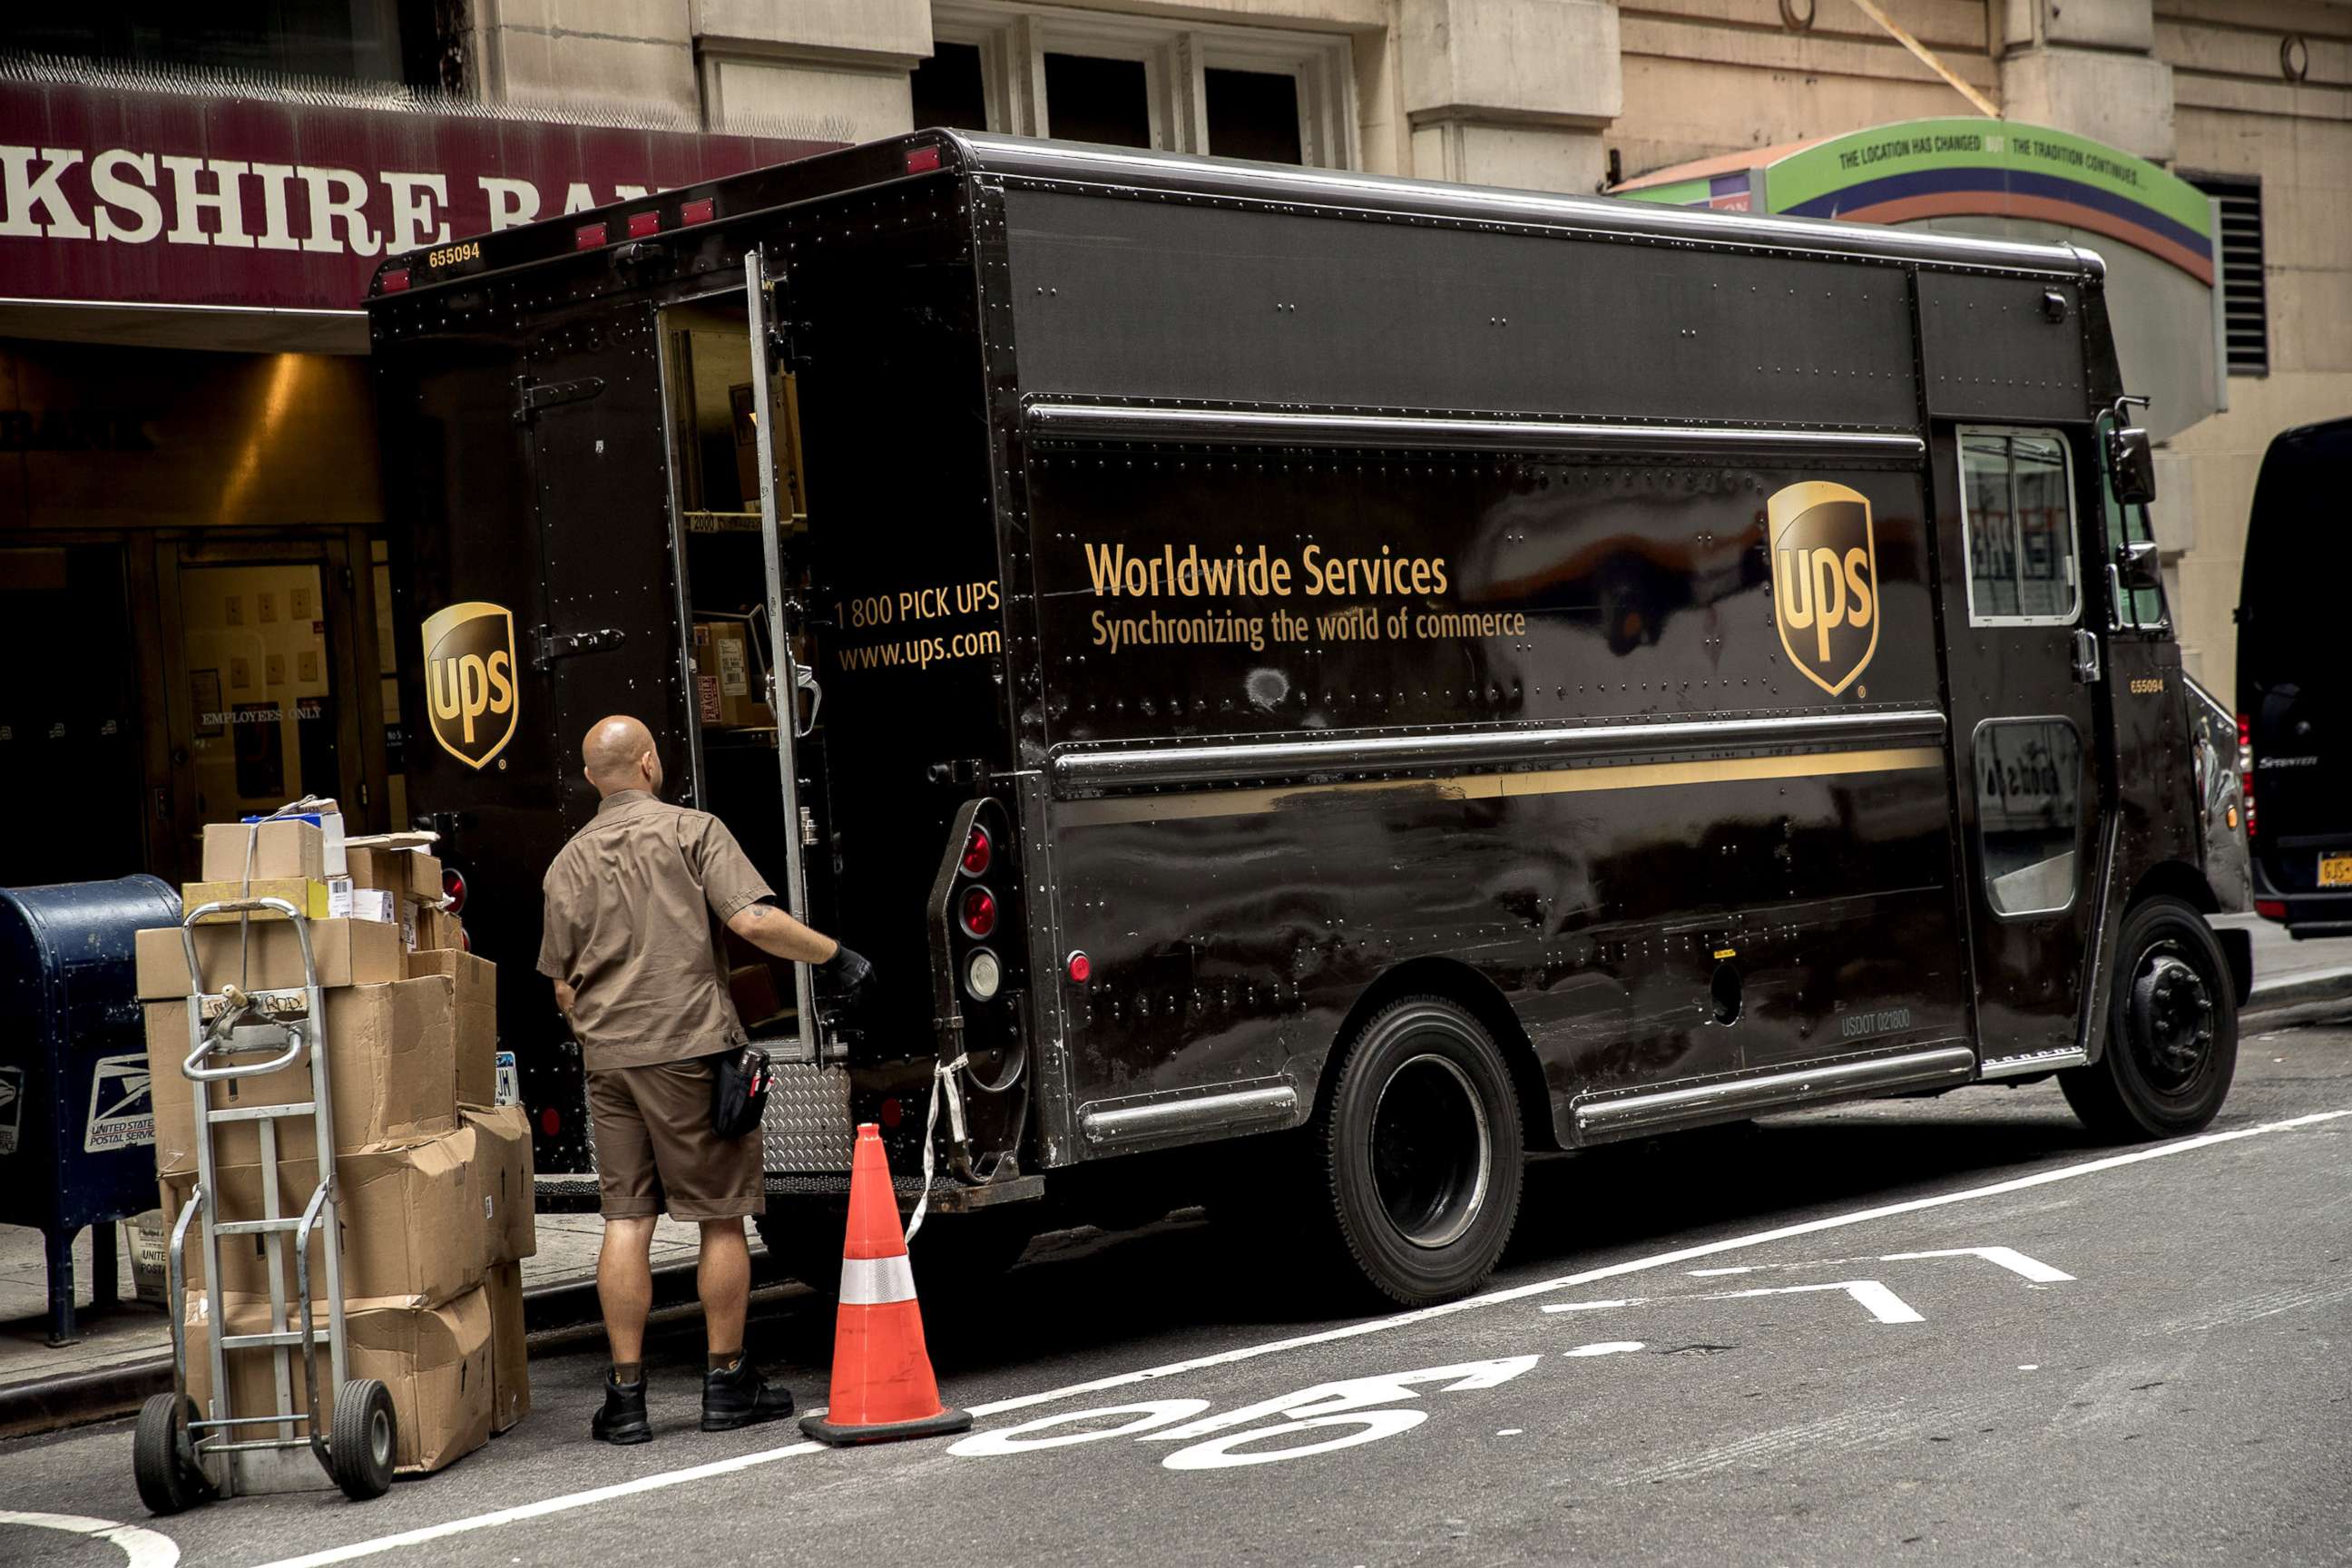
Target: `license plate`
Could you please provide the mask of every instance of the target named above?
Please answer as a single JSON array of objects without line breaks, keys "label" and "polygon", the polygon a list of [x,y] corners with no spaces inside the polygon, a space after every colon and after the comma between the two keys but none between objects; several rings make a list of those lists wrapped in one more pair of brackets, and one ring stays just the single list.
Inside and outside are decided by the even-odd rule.
[{"label": "license plate", "polygon": [[2322,855],[2318,861],[2317,883],[2320,888],[2352,888],[2352,854]]}]

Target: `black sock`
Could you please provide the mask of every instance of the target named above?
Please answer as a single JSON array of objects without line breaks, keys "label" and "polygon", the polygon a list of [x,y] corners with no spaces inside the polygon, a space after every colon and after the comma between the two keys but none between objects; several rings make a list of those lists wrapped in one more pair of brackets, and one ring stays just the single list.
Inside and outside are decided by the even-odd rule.
[{"label": "black sock", "polygon": [[643,1379],[643,1363],[639,1362],[622,1363],[614,1362],[612,1365],[612,1379],[617,1385],[633,1386],[640,1384]]},{"label": "black sock", "polygon": [[742,1363],[744,1352],[740,1349],[728,1352],[709,1352],[708,1358],[709,1371],[714,1373],[733,1371]]}]

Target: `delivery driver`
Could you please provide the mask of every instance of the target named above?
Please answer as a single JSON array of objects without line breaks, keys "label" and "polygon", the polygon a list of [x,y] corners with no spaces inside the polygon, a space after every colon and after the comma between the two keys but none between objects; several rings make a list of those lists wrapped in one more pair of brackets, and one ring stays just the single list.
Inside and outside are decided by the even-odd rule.
[{"label": "delivery driver", "polygon": [[582,744],[585,775],[603,799],[595,816],[559,853],[544,879],[544,935],[538,961],[583,1052],[604,1226],[596,1280],[614,1363],[592,1435],[618,1445],[649,1440],[642,1349],[652,1285],[648,1251],[658,1212],[700,1225],[698,1287],[706,1316],[709,1358],[700,1409],[703,1431],[727,1430],[790,1415],[790,1392],[768,1386],[743,1352],[751,1271],[743,1220],[765,1206],[760,1138],[720,1139],[711,1130],[714,1060],[747,1038],[730,995],[724,953],[714,921],[770,955],[824,965],[849,995],[864,986],[871,969],[860,956],[763,901],[773,894],[717,817],[662,803],[663,771],[649,730],[635,717],[612,716],[592,727]]}]

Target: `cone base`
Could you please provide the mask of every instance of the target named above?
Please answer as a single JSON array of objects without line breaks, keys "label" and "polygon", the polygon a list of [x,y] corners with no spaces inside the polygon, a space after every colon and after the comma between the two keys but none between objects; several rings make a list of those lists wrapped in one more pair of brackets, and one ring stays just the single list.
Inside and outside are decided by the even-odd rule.
[{"label": "cone base", "polygon": [[802,1417],[800,1426],[806,1436],[835,1447],[957,1434],[971,1430],[973,1419],[967,1411],[945,1407],[934,1415],[899,1422],[836,1426],[815,1415]]}]

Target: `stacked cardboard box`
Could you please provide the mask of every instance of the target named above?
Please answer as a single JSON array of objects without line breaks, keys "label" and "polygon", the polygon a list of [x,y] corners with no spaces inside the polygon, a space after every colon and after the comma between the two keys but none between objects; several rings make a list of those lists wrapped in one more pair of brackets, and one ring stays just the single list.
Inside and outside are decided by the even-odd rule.
[{"label": "stacked cardboard box", "polygon": [[[401,1471],[431,1471],[464,1454],[529,1411],[521,1342],[520,1259],[535,1251],[530,1128],[520,1106],[496,1106],[495,966],[463,951],[463,929],[439,907],[440,869],[429,854],[346,849],[350,882],[410,910],[419,938],[439,944],[410,951],[397,921],[347,916],[310,921],[311,951],[321,987],[334,1147],[322,1152],[308,1119],[278,1121],[275,1173],[265,1172],[258,1124],[245,1120],[215,1124],[214,1178],[224,1218],[258,1214],[266,1179],[275,1174],[279,1213],[299,1213],[331,1157],[338,1176],[339,1235],[312,1237],[308,1261],[314,1296],[326,1293],[326,1247],[337,1247],[352,1376],[380,1378],[394,1394]],[[173,1223],[196,1187],[195,1086],[185,1075],[191,980],[182,932],[171,928],[138,935],[138,992],[145,1002],[163,1210]],[[286,990],[304,984],[300,947],[290,922],[274,917],[198,927],[193,934],[205,989]],[[270,824],[257,837],[236,826],[217,837],[235,863],[231,896],[237,896],[250,849],[257,891],[267,872],[324,889],[299,824]],[[267,1245],[257,1236],[223,1238],[220,1288],[228,1332],[249,1331],[267,1319],[271,1284]],[[287,1069],[213,1084],[214,1106],[282,1104],[310,1098],[309,1059]],[[239,1414],[277,1406],[272,1352],[232,1351],[226,1368]],[[185,1314],[198,1327],[208,1308],[202,1249],[191,1237]],[[210,1370],[202,1337],[191,1339],[191,1393],[206,1398]],[[290,1301],[296,1287],[291,1237],[281,1242],[281,1289]],[[207,833],[205,874],[219,868]]]}]

